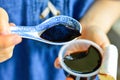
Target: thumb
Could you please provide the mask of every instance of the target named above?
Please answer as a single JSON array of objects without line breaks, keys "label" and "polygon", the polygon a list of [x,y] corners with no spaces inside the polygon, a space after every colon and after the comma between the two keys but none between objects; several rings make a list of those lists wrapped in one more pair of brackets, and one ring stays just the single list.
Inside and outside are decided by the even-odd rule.
[{"label": "thumb", "polygon": [[55,62],[54,60],[54,64],[55,68],[61,68],[59,58],[56,58]]},{"label": "thumb", "polygon": [[10,33],[10,29],[8,21],[9,21],[8,15],[6,11],[2,8],[0,8],[0,34],[5,34]]},{"label": "thumb", "polygon": [[[21,37],[17,35],[11,34],[10,33],[10,27],[8,15],[6,11],[2,8],[0,8],[0,39],[1,43],[0,41],[0,47],[4,46],[3,45],[7,44],[6,45],[5,47],[10,47],[8,46],[14,45],[21,42]],[[16,37],[16,41],[15,39]],[[9,43],[9,44],[8,45],[8,43]],[[2,45],[2,46],[1,46],[1,45]]]}]

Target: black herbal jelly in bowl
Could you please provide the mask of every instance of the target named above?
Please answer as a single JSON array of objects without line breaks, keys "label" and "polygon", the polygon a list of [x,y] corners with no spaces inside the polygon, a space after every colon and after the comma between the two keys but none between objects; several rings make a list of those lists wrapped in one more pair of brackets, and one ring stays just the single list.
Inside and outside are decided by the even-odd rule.
[{"label": "black herbal jelly in bowl", "polygon": [[102,63],[102,56],[103,52],[101,48],[95,43],[91,41],[87,40],[79,39],[81,40],[77,40],[73,41],[72,42],[67,44],[62,47],[59,53],[60,64],[65,71],[69,74],[73,75],[74,76],[84,77],[88,77],[96,75],[98,73]]},{"label": "black herbal jelly in bowl", "polygon": [[66,55],[64,58],[64,62],[69,68],[70,69],[74,72],[79,73],[86,74],[84,73],[89,73],[93,72],[98,69],[102,62],[101,59],[102,61],[102,57],[99,52],[95,47],[92,46],[91,45],[87,51],[80,51],[72,53],[69,54],[71,55]]},{"label": "black herbal jelly in bowl", "polygon": [[68,27],[64,25],[60,24],[59,25],[55,25],[52,27],[44,31],[40,36],[42,38],[46,40],[48,40],[54,42],[66,42],[72,40],[77,37],[81,35],[79,31],[79,30],[72,29],[71,27]]}]

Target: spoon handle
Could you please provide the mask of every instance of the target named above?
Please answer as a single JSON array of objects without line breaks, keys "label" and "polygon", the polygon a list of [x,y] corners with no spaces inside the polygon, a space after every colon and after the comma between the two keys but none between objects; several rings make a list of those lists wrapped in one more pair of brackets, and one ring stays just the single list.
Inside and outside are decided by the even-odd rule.
[{"label": "spoon handle", "polygon": [[34,27],[36,26],[16,26],[14,27],[10,27],[11,32],[13,33],[17,33],[20,32],[18,33],[27,32],[36,32],[35,28]]},{"label": "spoon handle", "polygon": [[14,27],[10,27],[11,32],[15,34],[17,34],[24,38],[35,39],[36,39],[37,36],[38,38],[38,33],[35,29],[34,26],[16,26]]}]

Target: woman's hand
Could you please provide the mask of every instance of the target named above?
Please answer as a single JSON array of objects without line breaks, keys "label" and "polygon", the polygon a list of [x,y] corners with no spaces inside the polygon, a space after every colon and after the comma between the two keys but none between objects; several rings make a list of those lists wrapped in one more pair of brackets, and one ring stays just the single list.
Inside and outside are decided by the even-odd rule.
[{"label": "woman's hand", "polygon": [[1,8],[0,9],[0,62],[2,62],[12,57],[13,49],[15,45],[21,42],[21,37],[15,34],[10,34],[10,26],[16,26],[12,23],[8,23],[9,19],[8,20],[8,16],[5,10]]},{"label": "woman's hand", "polygon": [[[82,35],[77,39],[85,39],[90,40],[96,43],[101,47],[104,49],[104,48],[110,44],[109,40],[106,34],[107,33],[105,33],[100,29],[96,28],[98,27],[91,26],[90,27],[86,27],[85,29],[85,26],[83,32],[82,30]],[[58,57],[55,61],[55,66],[56,68],[60,68],[59,61]],[[66,80],[75,80],[71,77],[67,77]]]},{"label": "woman's hand", "polygon": [[102,48],[104,49],[104,48],[110,44],[110,42],[106,33],[99,28],[100,27],[94,26],[90,26],[88,27],[84,27],[83,31],[82,32],[82,36],[81,36],[77,39],[81,39],[79,38],[90,40],[96,43]]}]

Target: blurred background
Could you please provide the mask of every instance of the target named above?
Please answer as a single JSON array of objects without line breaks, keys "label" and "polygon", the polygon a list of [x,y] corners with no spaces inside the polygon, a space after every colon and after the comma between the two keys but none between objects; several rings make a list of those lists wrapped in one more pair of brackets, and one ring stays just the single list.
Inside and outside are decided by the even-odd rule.
[{"label": "blurred background", "polygon": [[108,34],[109,40],[110,38],[111,43],[117,46],[119,55],[118,60],[118,70],[117,74],[118,72],[117,76],[117,80],[120,80],[120,17],[115,24],[114,24],[112,28]]}]

